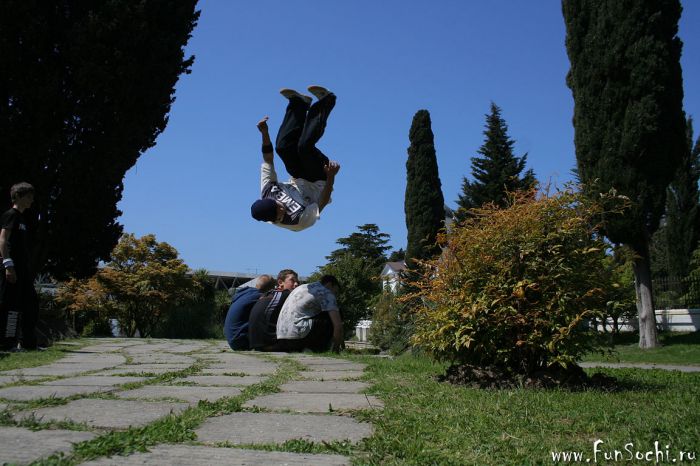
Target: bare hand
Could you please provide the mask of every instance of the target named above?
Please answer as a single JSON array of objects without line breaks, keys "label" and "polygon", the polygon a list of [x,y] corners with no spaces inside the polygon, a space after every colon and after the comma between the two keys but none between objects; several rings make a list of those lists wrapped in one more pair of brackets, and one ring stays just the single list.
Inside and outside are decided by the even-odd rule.
[{"label": "bare hand", "polygon": [[267,122],[270,116],[266,116],[258,122],[257,125],[258,130],[262,133],[267,133],[268,131],[268,127]]},{"label": "bare hand", "polygon": [[340,169],[340,164],[336,161],[329,161],[329,163],[324,166],[324,171],[326,174],[328,179],[329,178],[334,178],[337,173],[338,173]]},{"label": "bare hand", "polygon": [[8,282],[8,283],[15,284],[17,280],[15,269],[12,267],[8,268],[6,268],[6,278]]}]

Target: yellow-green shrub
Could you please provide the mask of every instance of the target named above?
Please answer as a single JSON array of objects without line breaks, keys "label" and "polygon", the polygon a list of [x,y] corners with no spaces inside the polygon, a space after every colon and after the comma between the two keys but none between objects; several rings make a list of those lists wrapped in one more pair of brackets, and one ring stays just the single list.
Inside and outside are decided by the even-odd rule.
[{"label": "yellow-green shrub", "polygon": [[591,317],[600,315],[605,306],[603,290],[608,284],[600,266],[607,247],[596,233],[595,220],[613,212],[603,212],[602,203],[591,202],[573,190],[568,189],[557,193],[537,196],[532,193],[513,194],[509,208],[491,206],[475,209],[469,218],[439,238],[444,253],[438,258],[423,263],[422,277],[416,284],[415,298],[421,298],[423,305],[417,309],[416,328],[412,341],[438,358],[483,366],[493,365],[518,373],[528,373],[553,365],[567,367],[595,345],[586,325]]}]

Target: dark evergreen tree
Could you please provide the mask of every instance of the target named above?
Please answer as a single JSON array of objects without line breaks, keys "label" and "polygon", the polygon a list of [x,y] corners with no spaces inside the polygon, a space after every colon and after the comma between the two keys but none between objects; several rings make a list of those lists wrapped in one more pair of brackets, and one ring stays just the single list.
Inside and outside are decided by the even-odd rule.
[{"label": "dark evergreen tree", "polygon": [[331,274],[336,276],[341,283],[341,290],[338,299],[339,305],[343,313],[344,324],[347,331],[352,330],[358,320],[371,314],[369,310],[372,302],[381,291],[381,281],[379,276],[386,261],[386,252],[391,248],[387,246],[390,236],[381,232],[376,224],[366,224],[357,227],[359,231],[335,241],[343,247],[332,251],[326,258],[329,262],[310,278],[314,281],[324,274]]},{"label": "dark evergreen tree", "polygon": [[386,261],[386,252],[391,248],[387,246],[390,236],[379,231],[379,227],[375,224],[366,224],[357,227],[359,231],[351,234],[350,236],[341,238],[336,241],[342,248],[334,250],[326,258],[331,264],[343,256],[349,254],[355,257],[364,259],[375,268],[379,267],[381,269]]},{"label": "dark evergreen tree", "polygon": [[407,183],[405,197],[405,216],[408,233],[407,237],[406,260],[407,265],[410,269],[416,265],[412,259],[427,259],[439,253],[440,249],[436,242],[437,233],[443,226],[445,218],[444,201],[439,177],[430,116],[428,110],[419,110],[414,116],[409,134],[410,145],[408,149],[407,170]]},{"label": "dark evergreen tree", "polygon": [[689,116],[686,123],[686,131],[688,150],[677,171],[673,180],[667,189],[666,209],[659,228],[654,234],[652,238],[651,256],[652,260],[652,273],[654,278],[669,278],[674,281],[679,281],[688,276],[690,265],[690,259],[700,239],[700,199],[698,191],[698,183],[700,179],[700,137],[693,143],[693,119]]},{"label": "dark evergreen tree", "polygon": [[651,236],[657,229],[666,202],[666,190],[687,150],[685,139],[685,120],[682,108],[683,91],[680,58],[682,44],[677,35],[681,7],[678,0],[563,0],[563,12],[567,30],[566,45],[571,64],[567,82],[572,91],[575,103],[574,112],[575,142],[578,172],[588,195],[597,196],[599,192],[613,189],[630,199],[632,206],[624,215],[607,218],[604,233],[612,242],[626,244],[634,250],[637,256],[634,265],[640,326],[640,348],[658,346],[651,282],[649,245]]},{"label": "dark evergreen tree", "polygon": [[122,232],[122,226],[115,221],[121,213],[116,206],[122,194],[124,174],[144,151],[155,144],[156,137],[164,130],[174,98],[174,87],[180,75],[189,72],[194,57],[184,58],[184,48],[197,21],[196,0],[93,1],[89,0],[4,0],[0,7],[0,53],[4,68],[0,76],[0,137],[3,152],[0,171],[0,206],[9,203],[9,187],[16,182],[27,181],[36,187],[34,214],[37,219],[35,270],[41,265],[56,277],[91,275],[99,261],[108,259]]},{"label": "dark evergreen tree", "polygon": [[398,249],[400,250],[395,250],[391,252],[391,253],[387,259],[387,262],[395,262],[404,261],[405,259],[405,250],[402,248]]},{"label": "dark evergreen tree", "polygon": [[490,114],[485,115],[486,119],[484,134],[485,138],[483,144],[478,151],[481,157],[472,157],[471,163],[473,182],[464,177],[462,184],[462,192],[457,200],[458,208],[455,216],[460,220],[465,218],[468,210],[492,202],[504,208],[507,202],[507,193],[532,188],[536,182],[533,170],[527,170],[521,178],[527,159],[527,153],[520,157],[515,156],[513,150],[514,142],[508,135],[508,127],[501,115],[501,109],[492,101]]},{"label": "dark evergreen tree", "polygon": [[674,178],[667,190],[667,196],[665,222],[665,239],[668,251],[668,272],[670,276],[682,279],[689,274],[690,260],[700,238],[700,212],[698,186],[700,179],[700,138],[693,144],[693,129],[692,118],[687,119],[687,144],[688,150],[683,158]]}]

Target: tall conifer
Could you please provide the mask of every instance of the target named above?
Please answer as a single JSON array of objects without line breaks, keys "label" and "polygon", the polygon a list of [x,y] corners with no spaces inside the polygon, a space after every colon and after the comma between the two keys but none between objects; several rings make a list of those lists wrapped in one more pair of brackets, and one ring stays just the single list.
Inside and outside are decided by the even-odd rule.
[{"label": "tall conifer", "polygon": [[412,267],[416,264],[410,259],[428,259],[441,251],[436,243],[437,232],[443,227],[445,217],[444,202],[439,175],[430,116],[428,110],[419,110],[414,116],[409,134],[410,145],[408,149],[408,158],[406,163],[407,173],[407,183],[405,197],[405,216],[408,234],[407,240],[406,261],[408,267]]},{"label": "tall conifer", "polygon": [[134,165],[142,153],[154,145],[159,134],[165,129],[179,77],[190,72],[194,57],[184,51],[198,18],[197,0],[117,0],[105,1],[63,0],[47,1],[3,0],[0,4],[0,56],[4,62],[0,74],[0,139],[2,146],[0,177],[0,208],[7,208],[10,186],[19,181],[31,182],[36,190],[31,218],[36,219],[34,270],[50,272],[55,278],[93,274],[99,261],[107,261],[122,233],[117,204],[121,200],[125,173]]},{"label": "tall conifer", "polygon": [[698,189],[698,182],[700,178],[700,138],[693,144],[693,125],[692,118],[688,118],[687,125],[687,142],[688,150],[683,158],[674,178],[667,190],[666,219],[666,240],[668,251],[669,275],[681,278],[686,277],[689,271],[691,256],[698,244],[700,237],[700,211]]},{"label": "tall conifer", "polygon": [[464,177],[462,184],[462,192],[457,200],[458,208],[456,215],[458,219],[464,219],[468,210],[492,202],[504,207],[507,201],[507,192],[511,192],[531,188],[535,182],[533,170],[527,170],[524,175],[520,176],[525,167],[527,159],[527,153],[520,157],[515,156],[513,150],[514,142],[508,135],[508,127],[501,115],[501,110],[496,104],[491,102],[490,114],[486,114],[486,123],[484,133],[485,138],[483,144],[478,151],[481,157],[472,157],[471,163],[473,182]]},{"label": "tall conifer", "polygon": [[612,242],[628,244],[637,254],[634,266],[640,327],[640,348],[658,346],[651,282],[649,245],[651,236],[658,227],[666,203],[666,190],[687,150],[684,114],[682,108],[683,91],[680,58],[682,43],[677,36],[681,7],[678,0],[563,0],[563,13],[567,30],[566,45],[571,64],[567,82],[572,91],[575,103],[574,112],[575,141],[578,172],[589,195],[596,196],[602,191],[613,189],[630,199],[632,206],[624,215],[607,219],[604,233]]}]

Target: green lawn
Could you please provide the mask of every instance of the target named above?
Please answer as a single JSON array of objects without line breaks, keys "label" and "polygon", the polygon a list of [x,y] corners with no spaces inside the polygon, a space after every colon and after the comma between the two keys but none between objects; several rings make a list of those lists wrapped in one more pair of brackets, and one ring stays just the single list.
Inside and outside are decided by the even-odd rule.
[{"label": "green lawn", "polygon": [[369,415],[376,428],[375,434],[362,445],[363,452],[357,456],[357,464],[434,464],[445,465],[484,464],[553,464],[552,452],[580,452],[592,462],[612,464],[603,460],[602,452],[593,458],[593,445],[596,440],[602,440],[600,451],[618,451],[627,459],[626,444],[633,443],[632,452],[653,450],[655,441],[659,441],[662,449],[668,444],[670,455],[677,455],[679,450],[696,452],[700,456],[700,375],[657,370],[611,369],[599,371],[617,378],[623,387],[619,392],[520,389],[516,390],[480,390],[461,387],[435,381],[434,376],[442,372],[445,367],[421,356],[403,356],[393,360],[360,356],[353,358],[369,364],[367,380],[375,384],[371,392],[385,401],[385,411]]},{"label": "green lawn", "polygon": [[655,363],[689,365],[700,365],[700,332],[686,333],[673,333],[667,332],[659,335],[662,346],[658,348],[643,350],[638,347],[638,334],[622,334],[613,338],[614,352],[608,355],[592,354],[585,356],[584,361],[624,362],[637,363]]},{"label": "green lawn", "polygon": [[[5,371],[14,369],[34,367],[49,364],[64,357],[67,351],[74,351],[81,346],[70,346],[58,344],[50,347],[43,351],[31,351],[15,353],[7,352],[0,352],[0,371]],[[77,340],[71,340],[71,342],[78,343],[83,346],[88,343]]]}]

